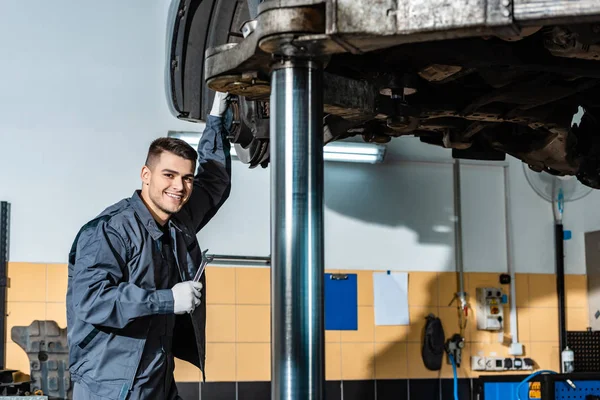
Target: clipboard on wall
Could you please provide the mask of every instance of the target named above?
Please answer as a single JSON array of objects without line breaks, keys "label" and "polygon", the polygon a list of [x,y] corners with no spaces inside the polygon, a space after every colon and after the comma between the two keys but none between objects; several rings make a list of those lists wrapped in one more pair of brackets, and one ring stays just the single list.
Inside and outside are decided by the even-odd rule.
[{"label": "clipboard on wall", "polygon": [[326,273],[324,277],[325,330],[358,330],[357,290],[357,274],[334,274]]}]

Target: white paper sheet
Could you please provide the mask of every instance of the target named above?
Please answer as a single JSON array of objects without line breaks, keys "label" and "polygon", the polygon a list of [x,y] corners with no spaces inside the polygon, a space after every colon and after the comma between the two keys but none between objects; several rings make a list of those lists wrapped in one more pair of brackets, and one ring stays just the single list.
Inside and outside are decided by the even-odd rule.
[{"label": "white paper sheet", "polygon": [[408,273],[373,273],[374,292],[375,325],[409,325],[408,290]]}]

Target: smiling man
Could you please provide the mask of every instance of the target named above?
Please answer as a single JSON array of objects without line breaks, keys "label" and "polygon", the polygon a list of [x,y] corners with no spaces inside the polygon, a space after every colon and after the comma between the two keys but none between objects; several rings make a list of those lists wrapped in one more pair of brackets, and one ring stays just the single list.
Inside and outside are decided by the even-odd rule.
[{"label": "smiling man", "polygon": [[163,227],[171,215],[179,212],[189,198],[193,188],[194,170],[197,154],[195,150],[186,143],[178,139],[168,138],[158,138],[151,144],[146,162],[142,169],[141,177],[143,184],[141,195],[142,199],[157,222]]},{"label": "smiling man", "polygon": [[[134,192],[133,196],[110,206],[80,230],[70,251],[67,297],[67,315],[70,374],[74,384],[73,395],[75,400],[123,399],[180,399],[173,377],[175,357],[191,362],[204,372],[206,307],[202,299],[205,293],[205,276],[198,283],[192,280],[203,258],[196,235],[214,215],[228,197],[230,188],[230,165],[229,144],[224,136],[223,115],[227,107],[227,95],[218,92],[197,151],[183,141],[173,138],[160,138],[153,141],[141,172],[142,188]],[[199,162],[195,176],[197,158]]]}]

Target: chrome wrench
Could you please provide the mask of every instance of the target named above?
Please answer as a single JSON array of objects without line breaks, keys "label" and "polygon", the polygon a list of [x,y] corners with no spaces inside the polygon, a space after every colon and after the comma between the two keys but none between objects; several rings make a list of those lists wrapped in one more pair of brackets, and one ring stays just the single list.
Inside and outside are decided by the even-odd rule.
[{"label": "chrome wrench", "polygon": [[214,260],[214,256],[207,256],[208,249],[206,249],[206,250],[202,252],[202,260],[197,272],[194,278],[193,279],[194,282],[199,282],[204,272],[206,265]]}]

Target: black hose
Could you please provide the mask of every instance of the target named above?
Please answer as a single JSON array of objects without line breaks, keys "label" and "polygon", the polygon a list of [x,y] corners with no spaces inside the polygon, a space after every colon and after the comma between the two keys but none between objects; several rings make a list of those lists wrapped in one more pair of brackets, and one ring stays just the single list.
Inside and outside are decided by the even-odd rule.
[{"label": "black hose", "polygon": [[[555,223],[555,237],[556,259],[556,282],[557,286],[558,308],[559,330],[559,340],[560,352],[562,353],[566,346],[566,338],[565,303],[564,274],[565,276],[564,267],[564,232],[562,223]],[[561,367],[562,365],[562,354],[561,356]]]}]

